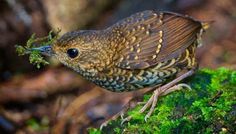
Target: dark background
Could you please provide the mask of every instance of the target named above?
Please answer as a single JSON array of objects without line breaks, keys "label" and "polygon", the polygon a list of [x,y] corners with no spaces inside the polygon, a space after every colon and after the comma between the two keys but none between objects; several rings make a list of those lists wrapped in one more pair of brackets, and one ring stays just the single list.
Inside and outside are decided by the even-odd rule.
[{"label": "dark background", "polygon": [[[47,107],[53,105],[58,95],[66,94],[70,100],[77,95],[89,90],[88,84],[81,79],[74,73],[54,60],[49,58],[51,64],[39,69],[29,63],[27,56],[19,57],[15,51],[14,45],[19,44],[23,45],[34,32],[38,37],[46,36],[51,29],[62,29],[61,34],[72,30],[87,29],[102,29],[116,22],[121,19],[139,11],[148,10],[154,10],[171,11],[189,15],[199,20],[206,21],[214,21],[209,30],[204,34],[202,47],[198,49],[198,60],[201,68],[211,68],[226,67],[236,69],[236,0],[144,0],[118,0],[114,1],[110,0],[0,0],[0,130],[3,132],[23,132],[27,131],[31,133],[36,133],[35,129],[31,130],[30,126],[36,122],[41,121],[42,117],[46,116],[50,122],[52,120],[50,116],[52,113]],[[43,132],[47,133],[47,125]],[[6,127],[6,124],[11,125]],[[32,118],[36,120],[31,121]]]}]

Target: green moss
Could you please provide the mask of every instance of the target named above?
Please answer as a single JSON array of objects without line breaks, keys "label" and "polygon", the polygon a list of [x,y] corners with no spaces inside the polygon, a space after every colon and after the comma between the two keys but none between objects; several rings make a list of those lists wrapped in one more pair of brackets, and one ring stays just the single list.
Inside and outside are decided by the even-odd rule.
[{"label": "green moss", "polygon": [[[184,81],[191,86],[193,90],[183,90],[174,92],[160,98],[154,112],[147,122],[144,121],[145,114],[139,114],[138,111],[142,106],[139,106],[132,110],[128,112],[128,115],[132,115],[133,119],[127,123],[120,125],[121,119],[116,120],[111,122],[108,126],[103,129],[102,132],[96,129],[89,129],[90,133],[138,133],[180,133],[223,133],[232,133],[236,132],[236,71],[230,70],[223,68],[215,70],[205,69],[200,70],[193,76]],[[146,102],[151,94],[143,96]]]},{"label": "green moss", "polygon": [[27,127],[28,127],[35,131],[36,132],[40,132],[47,131],[49,128],[49,121],[48,117],[44,117],[40,120],[38,120],[34,118],[32,118],[26,121],[26,123]]},{"label": "green moss", "polygon": [[50,31],[48,35],[49,36],[39,38],[35,38],[35,34],[31,34],[33,35],[30,37],[25,45],[26,46],[16,45],[15,44],[16,50],[16,51],[20,57],[21,56],[24,55],[29,54],[29,59],[30,63],[37,66],[37,68],[40,68],[41,65],[45,65],[49,64],[40,53],[40,52],[36,50],[32,50],[32,48],[43,46],[49,45],[53,43],[58,37],[60,30],[59,28],[55,33],[55,36],[53,36],[53,31]]}]

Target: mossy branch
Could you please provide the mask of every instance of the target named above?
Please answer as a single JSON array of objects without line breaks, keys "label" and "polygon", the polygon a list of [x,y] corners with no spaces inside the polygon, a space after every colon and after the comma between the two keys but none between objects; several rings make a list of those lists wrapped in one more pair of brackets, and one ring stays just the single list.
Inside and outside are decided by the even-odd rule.
[{"label": "mossy branch", "polygon": [[[123,125],[120,125],[121,119],[114,121],[110,122],[110,124],[101,131],[93,128],[89,129],[90,134],[111,133],[168,133],[218,133],[222,134],[227,133],[235,133],[236,131],[235,123],[236,119],[236,71],[231,70],[222,68],[215,70],[203,69],[199,71],[193,76],[184,81],[191,86],[193,90],[183,90],[174,92],[160,98],[154,112],[147,122],[144,121],[145,114],[139,114],[139,109],[143,106],[138,106],[134,109],[128,112],[128,115],[131,115],[133,117],[131,121]],[[147,101],[151,95],[145,95],[143,100]]]}]

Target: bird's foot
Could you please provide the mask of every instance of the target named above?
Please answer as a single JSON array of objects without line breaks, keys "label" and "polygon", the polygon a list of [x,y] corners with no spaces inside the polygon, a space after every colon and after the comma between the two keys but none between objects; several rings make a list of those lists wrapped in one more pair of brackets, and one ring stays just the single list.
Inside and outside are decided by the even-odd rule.
[{"label": "bird's foot", "polygon": [[[144,120],[147,121],[148,118],[150,117],[154,110],[156,106],[159,95],[160,96],[166,95],[174,91],[179,90],[186,88],[190,90],[191,90],[191,87],[189,85],[182,83],[177,85],[176,85],[170,88],[162,88],[166,86],[162,86],[162,87],[156,89],[151,97],[139,111],[139,113],[144,113],[149,107],[150,109],[146,115],[145,116]],[[123,124],[123,123],[131,120],[132,118],[132,116],[129,116],[123,119],[122,120],[121,124]],[[137,103],[139,104],[143,104],[143,102],[139,102],[141,103]]]},{"label": "bird's foot", "polygon": [[100,131],[101,130],[108,125],[108,124],[110,120],[104,122],[100,125],[99,129],[100,127]]},{"label": "bird's foot", "polygon": [[[140,109],[139,113],[143,113],[145,111],[150,107],[150,109],[148,113],[147,113],[145,117],[145,121],[147,121],[147,120],[153,112],[155,107],[157,103],[158,97],[164,95],[165,95],[171,92],[185,88],[190,89],[192,88],[188,85],[183,83],[181,84],[176,85],[176,83],[177,83],[189,76],[190,76],[195,72],[195,68],[194,68],[190,70],[177,77],[177,78],[166,84],[160,87],[153,89],[155,90],[153,94],[146,104]],[[121,123],[122,124],[127,121],[130,121],[132,118],[132,116],[127,116],[129,117],[124,118]]]},{"label": "bird's foot", "polygon": [[100,125],[100,130],[104,129],[102,128],[105,127],[106,127],[110,121],[115,120],[119,117],[121,117],[122,121],[124,118],[124,113],[126,113],[130,107],[131,106],[128,106],[126,107],[121,111],[115,115],[111,118],[107,120]]},{"label": "bird's foot", "polygon": [[142,113],[147,110],[148,107],[150,107],[150,109],[146,115],[144,119],[145,119],[146,122],[149,117],[150,117],[154,110],[157,104],[157,101],[159,96],[163,96],[168,94],[177,90],[181,90],[185,88],[191,90],[191,87],[189,85],[182,83],[180,84],[178,84],[170,88],[166,89],[161,88],[157,88],[154,92],[152,96],[140,111],[140,113]]}]

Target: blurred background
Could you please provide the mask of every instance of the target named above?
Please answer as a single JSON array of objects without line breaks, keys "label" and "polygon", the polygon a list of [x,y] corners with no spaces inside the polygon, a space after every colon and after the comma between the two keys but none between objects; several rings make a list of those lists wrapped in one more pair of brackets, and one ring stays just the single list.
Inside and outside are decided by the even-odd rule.
[{"label": "blurred background", "polygon": [[[14,45],[19,44],[23,45],[33,33],[36,33],[37,37],[46,36],[50,30],[59,28],[62,30],[61,34],[74,30],[87,29],[102,29],[107,27],[121,19],[139,11],[150,10],[156,10],[177,12],[183,14],[187,14],[199,20],[206,21],[214,21],[210,28],[204,35],[202,47],[198,49],[198,60],[201,68],[213,68],[226,67],[236,69],[236,0],[139,0],[118,0],[114,1],[110,0],[0,0],[0,133],[48,133],[49,128],[57,124],[59,119],[55,116],[59,113],[63,113],[63,109],[69,105],[78,97],[90,96],[91,101],[99,102],[99,104],[91,104],[90,100],[84,102],[88,108],[83,108],[82,113],[86,113],[90,106],[95,105],[103,106],[103,104],[111,103],[110,98],[105,99],[101,102],[97,101],[102,98],[91,97],[96,96],[99,91],[100,96],[109,94],[100,89],[92,90],[94,86],[88,83],[82,79],[74,72],[61,65],[53,59],[49,59],[51,64],[39,69],[29,63],[27,56],[20,57],[16,54]],[[117,106],[113,112],[118,110],[128,101],[120,100],[118,98],[113,102]],[[92,124],[87,123],[80,126],[84,129]],[[84,100],[80,99],[80,104],[75,103],[79,108]],[[109,117],[113,114],[109,112]],[[80,120],[85,120],[88,118],[84,118]],[[107,111],[103,111],[105,115]]]}]

